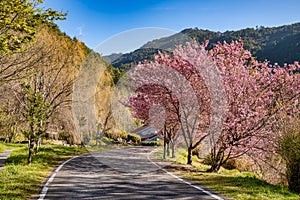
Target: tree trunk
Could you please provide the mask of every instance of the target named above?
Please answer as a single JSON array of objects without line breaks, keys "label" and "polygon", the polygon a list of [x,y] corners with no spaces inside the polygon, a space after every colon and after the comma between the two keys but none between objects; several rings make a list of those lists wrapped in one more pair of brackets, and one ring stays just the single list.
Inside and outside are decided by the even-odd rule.
[{"label": "tree trunk", "polygon": [[222,149],[218,151],[217,155],[213,156],[211,162],[212,162],[211,164],[211,168],[207,171],[210,172],[217,172],[219,171],[221,167],[224,162],[224,152],[223,147]]},{"label": "tree trunk", "polygon": [[29,140],[29,150],[28,159],[28,163],[29,165],[32,161],[32,157],[34,152],[34,139],[30,137]]},{"label": "tree trunk", "polygon": [[11,143],[14,135],[14,133],[12,129],[11,132],[9,134],[8,139],[8,143]]},{"label": "tree trunk", "polygon": [[36,142],[36,147],[35,152],[38,153],[39,151],[39,147],[41,146],[41,142],[42,138],[38,138],[38,140]]},{"label": "tree trunk", "polygon": [[166,160],[166,144],[167,146],[166,141],[166,125],[164,125],[164,133],[163,131],[164,137],[164,149],[163,156],[163,160]]},{"label": "tree trunk", "polygon": [[192,164],[192,147],[188,147],[188,153],[187,160],[187,164],[190,165]]},{"label": "tree trunk", "polygon": [[175,142],[173,141],[171,141],[172,157],[172,158],[176,158],[175,147]]},{"label": "tree trunk", "polygon": [[11,143],[12,141],[12,137],[11,135],[8,139],[8,143]]},{"label": "tree trunk", "polygon": [[101,132],[100,128],[100,124],[98,124],[97,127],[96,140],[96,145],[98,148],[99,144],[100,136],[100,130]]},{"label": "tree trunk", "polygon": [[163,160],[166,160],[166,149],[167,149],[166,145],[166,141],[164,139],[164,147],[163,156]]},{"label": "tree trunk", "polygon": [[167,156],[170,157],[170,142],[167,142]]},{"label": "tree trunk", "polygon": [[211,168],[206,171],[208,172],[218,172],[220,168],[220,164],[219,164],[216,162],[211,164]]}]

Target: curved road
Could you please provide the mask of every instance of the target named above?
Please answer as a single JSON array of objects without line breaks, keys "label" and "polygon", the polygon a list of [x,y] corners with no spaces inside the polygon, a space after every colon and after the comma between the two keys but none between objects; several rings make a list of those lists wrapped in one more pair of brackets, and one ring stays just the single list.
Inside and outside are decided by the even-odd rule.
[{"label": "curved road", "polygon": [[194,199],[201,199],[208,200],[223,199],[203,189],[199,186],[191,185],[181,179],[161,168],[149,159],[150,152],[155,149],[151,147],[128,147],[126,148],[117,149],[106,151],[87,154],[72,159],[56,171],[55,177],[50,179],[44,188],[44,195],[41,195],[41,199],[57,200],[58,199],[122,199]]}]

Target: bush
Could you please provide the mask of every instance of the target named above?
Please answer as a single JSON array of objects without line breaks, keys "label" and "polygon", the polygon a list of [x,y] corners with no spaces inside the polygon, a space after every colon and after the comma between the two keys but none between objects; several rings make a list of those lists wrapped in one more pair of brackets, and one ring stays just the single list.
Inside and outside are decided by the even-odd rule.
[{"label": "bush", "polygon": [[111,132],[106,132],[104,133],[106,137],[114,140],[115,141],[119,141],[119,139],[121,139],[127,141],[128,135],[125,131],[119,130],[115,129],[117,130],[109,131]]},{"label": "bush", "polygon": [[236,160],[234,159],[229,159],[226,161],[227,162],[222,165],[224,168],[229,170],[236,169]]},{"label": "bush", "polygon": [[[235,159],[229,159],[221,166],[224,167],[224,168],[229,170],[236,169],[237,169],[237,164]],[[211,155],[207,155],[203,160],[202,163],[208,165],[212,165],[212,160]],[[228,156],[224,156],[224,159],[228,158],[226,157]]]},{"label": "bush", "polygon": [[160,146],[160,142],[158,141],[145,141],[140,144],[143,146]]},{"label": "bush", "polygon": [[103,137],[103,139],[102,137],[100,143],[102,143],[103,145],[103,143],[108,145],[111,144],[115,144],[118,142],[112,139],[107,137]]},{"label": "bush", "polygon": [[286,163],[286,174],[289,187],[290,190],[295,192],[300,193],[300,132],[299,130],[297,131],[293,131],[287,134],[283,135],[283,136],[280,141],[280,146],[279,150],[281,155],[285,161]]},{"label": "bush", "polygon": [[197,156],[199,159],[200,151],[199,147],[196,147],[196,148],[192,150],[192,154],[193,156]]},{"label": "bush", "polygon": [[140,144],[141,142],[141,137],[139,135],[135,134],[128,134],[127,141],[130,142],[130,141],[134,143],[135,144]]},{"label": "bush", "polygon": [[112,138],[112,132],[104,132],[104,136],[107,138],[113,139]]},{"label": "bush", "polygon": [[96,140],[90,140],[88,144],[88,145],[95,146],[96,146],[96,142],[97,144]]}]

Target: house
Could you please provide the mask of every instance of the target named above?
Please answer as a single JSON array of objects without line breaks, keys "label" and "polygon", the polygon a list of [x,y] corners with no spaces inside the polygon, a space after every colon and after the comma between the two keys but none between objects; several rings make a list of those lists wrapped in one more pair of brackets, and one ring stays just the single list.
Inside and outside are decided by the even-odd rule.
[{"label": "house", "polygon": [[145,125],[141,127],[136,129],[133,131],[131,132],[138,135],[141,137],[141,141],[150,141],[157,140],[157,138],[161,138],[162,136],[162,134],[154,128],[149,125]]}]

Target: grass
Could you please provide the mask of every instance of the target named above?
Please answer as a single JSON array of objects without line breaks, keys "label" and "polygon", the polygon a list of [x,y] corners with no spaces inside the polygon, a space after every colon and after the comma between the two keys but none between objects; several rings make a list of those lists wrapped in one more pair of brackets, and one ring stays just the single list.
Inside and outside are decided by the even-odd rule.
[{"label": "grass", "polygon": [[0,142],[0,154],[7,150],[19,148],[24,146],[24,144],[12,144],[8,143]]},{"label": "grass", "polygon": [[[259,179],[254,173],[250,172],[240,172],[237,170],[227,170],[222,168],[218,173],[212,173],[204,172],[210,167],[201,163],[196,156],[193,156],[193,170],[176,167],[172,168],[176,172],[184,177],[194,181],[219,193],[229,198],[239,200],[300,200],[300,196],[295,193],[290,192],[285,186],[279,185],[273,185]],[[180,165],[185,165],[186,161],[186,157],[187,153],[184,149],[178,149],[176,159],[169,159],[167,160]],[[162,151],[158,151],[154,156],[158,158],[162,158]]]},{"label": "grass", "polygon": [[[91,148],[68,147],[52,145],[44,146],[41,147],[39,153],[33,156],[33,160],[31,164],[27,165],[28,148],[27,145],[11,145],[15,150],[11,153],[9,158],[6,160],[5,165],[0,174],[0,199],[26,199],[30,198],[33,194],[37,194],[42,184],[56,166],[63,161],[75,155],[86,153],[90,151],[100,151],[108,148],[107,147]],[[1,147],[1,149],[11,148],[9,144],[7,147]],[[3,143],[1,146],[5,146]]]}]

